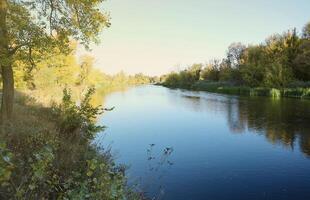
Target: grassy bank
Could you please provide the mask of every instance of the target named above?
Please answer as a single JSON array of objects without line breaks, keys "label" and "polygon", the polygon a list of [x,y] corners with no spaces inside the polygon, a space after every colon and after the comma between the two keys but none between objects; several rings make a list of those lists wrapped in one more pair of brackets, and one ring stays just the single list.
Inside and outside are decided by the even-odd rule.
[{"label": "grassy bank", "polygon": [[90,144],[97,132],[101,131],[105,128],[95,124],[95,118],[105,110],[99,107],[93,107],[90,102],[94,90],[89,90],[84,97],[79,105],[72,101],[71,95],[69,91],[64,91],[64,97],[60,104],[49,106],[44,106],[38,103],[32,98],[19,92],[16,99],[13,121],[0,125],[0,199],[105,199],[109,200],[130,199],[142,199],[141,195],[129,189],[126,185],[125,167],[116,165],[110,155],[108,150],[100,149]]},{"label": "grassy bank", "polygon": [[193,84],[189,86],[187,85],[175,85],[177,86],[171,85],[163,84],[163,86],[174,88],[181,88],[200,91],[204,91],[218,93],[238,95],[257,96],[263,96],[276,98],[285,97],[299,98],[310,99],[310,88],[295,87],[293,88],[283,88],[279,89],[275,88],[269,88],[257,87],[253,88],[245,86],[235,86],[229,83],[225,82],[200,81],[198,81]]}]

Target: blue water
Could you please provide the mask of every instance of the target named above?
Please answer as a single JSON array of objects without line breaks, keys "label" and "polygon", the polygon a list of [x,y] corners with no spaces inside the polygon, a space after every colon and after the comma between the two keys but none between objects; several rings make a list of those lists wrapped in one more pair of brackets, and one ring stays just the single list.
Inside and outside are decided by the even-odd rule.
[{"label": "blue water", "polygon": [[268,199],[277,200],[310,200],[310,100],[284,99],[279,100],[260,97],[242,97],[181,90],[174,90],[158,86],[140,86],[125,91],[112,93],[105,98],[104,103],[106,107],[116,106],[114,110],[105,114],[100,118],[99,123],[108,126],[106,130],[98,135],[95,141],[105,148],[112,147],[112,152],[118,163],[123,163],[129,166],[127,173],[129,177],[129,185],[145,193],[150,198],[169,200],[244,200]]}]

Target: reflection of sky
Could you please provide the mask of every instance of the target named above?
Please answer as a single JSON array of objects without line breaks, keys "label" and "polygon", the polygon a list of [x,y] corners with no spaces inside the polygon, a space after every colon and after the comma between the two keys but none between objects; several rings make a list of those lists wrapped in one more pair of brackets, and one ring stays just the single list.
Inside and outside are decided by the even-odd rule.
[{"label": "reflection of sky", "polygon": [[[264,130],[259,128],[266,119],[261,119],[261,112],[256,113],[251,110],[257,105],[270,105],[261,99],[253,100],[247,98],[197,92],[174,90],[156,86],[142,86],[123,92],[117,92],[108,96],[105,102],[107,107],[116,106],[115,110],[106,114],[101,120],[103,124],[108,126],[103,143],[106,145],[112,143],[113,152],[118,152],[118,162],[125,163],[131,166],[128,172],[131,177],[137,178],[142,177],[142,185],[152,186],[147,189],[153,194],[157,194],[158,190],[156,186],[163,185],[166,192],[165,199],[207,199],[229,199],[233,196],[237,199],[303,199],[302,197],[310,198],[308,191],[310,184],[310,161],[301,152],[298,145],[293,149],[285,148],[281,145],[273,145],[263,136]],[[146,152],[151,143],[155,143],[154,154],[157,160],[165,147],[173,147],[174,151],[169,158],[174,164],[173,166],[163,165],[158,172],[150,172]],[[255,129],[255,118],[264,121],[258,124],[258,129]],[[292,100],[296,108],[299,100]],[[244,134],[231,134],[239,131]],[[163,178],[157,178],[163,173]],[[249,122],[252,127],[248,130]],[[264,111],[260,106],[256,108]]]}]

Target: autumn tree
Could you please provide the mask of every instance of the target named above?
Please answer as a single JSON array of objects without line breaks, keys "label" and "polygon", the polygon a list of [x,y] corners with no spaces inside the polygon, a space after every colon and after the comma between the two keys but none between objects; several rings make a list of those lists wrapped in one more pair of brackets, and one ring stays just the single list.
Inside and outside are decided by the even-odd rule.
[{"label": "autumn tree", "polygon": [[79,79],[77,84],[80,85],[84,84],[82,83],[89,81],[87,80],[89,76],[93,66],[94,62],[94,58],[88,55],[86,55],[81,58],[80,71],[79,78],[77,79]]},{"label": "autumn tree", "polygon": [[14,94],[14,85],[13,64],[15,60],[22,60],[29,63],[26,67],[31,69],[35,67],[35,57],[39,58],[45,53],[50,51],[56,47],[65,53],[70,53],[69,42],[71,39],[78,41],[88,49],[90,42],[98,42],[97,36],[101,29],[110,25],[108,15],[99,9],[99,5],[105,0],[92,0],[88,1],[84,0],[29,0],[25,1],[21,0],[0,0],[0,62],[3,87],[2,93],[1,116],[2,120],[8,119],[12,118]]}]

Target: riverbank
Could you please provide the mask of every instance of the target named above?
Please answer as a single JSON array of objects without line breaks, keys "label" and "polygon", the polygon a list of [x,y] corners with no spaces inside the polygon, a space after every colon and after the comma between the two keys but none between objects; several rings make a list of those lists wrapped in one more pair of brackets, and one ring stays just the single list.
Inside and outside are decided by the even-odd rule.
[{"label": "riverbank", "polygon": [[110,199],[142,199],[141,195],[129,189],[126,184],[125,167],[115,164],[113,159],[110,154],[108,149],[99,149],[93,145],[91,143],[96,133],[104,130],[104,127],[96,125],[95,121],[96,117],[104,111],[101,107],[93,107],[90,102],[93,90],[87,92],[79,105],[72,100],[70,92],[65,90],[63,100],[60,104],[49,106],[44,106],[31,97],[19,92],[15,98],[13,120],[9,123],[3,123],[0,127],[0,199]]},{"label": "riverbank", "polygon": [[199,91],[204,91],[216,93],[229,94],[235,95],[258,96],[263,96],[277,98],[286,97],[295,98],[310,99],[310,88],[308,87],[301,87],[283,88],[279,89],[275,88],[269,88],[257,87],[253,88],[245,86],[239,86],[233,85],[229,83],[223,82],[202,81],[198,81],[191,85],[182,86],[184,85],[174,85],[160,84],[160,85],[171,88],[180,88]]}]

